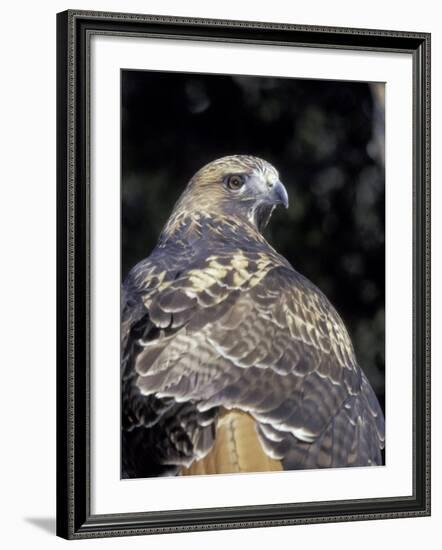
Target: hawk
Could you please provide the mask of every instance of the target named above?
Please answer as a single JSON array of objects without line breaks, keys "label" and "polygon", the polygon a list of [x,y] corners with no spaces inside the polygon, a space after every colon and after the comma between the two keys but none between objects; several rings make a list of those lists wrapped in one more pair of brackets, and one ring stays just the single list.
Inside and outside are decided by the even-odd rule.
[{"label": "hawk", "polygon": [[288,196],[276,169],[265,160],[245,154],[219,158],[200,169],[191,179],[174,208],[151,255],[132,268],[122,287],[122,403],[122,474],[123,478],[178,475],[265,471],[375,465],[381,464],[384,445],[384,418],[376,396],[357,360],[346,327],[331,303],[315,285],[297,271],[266,240],[262,233],[278,203],[288,208]]}]

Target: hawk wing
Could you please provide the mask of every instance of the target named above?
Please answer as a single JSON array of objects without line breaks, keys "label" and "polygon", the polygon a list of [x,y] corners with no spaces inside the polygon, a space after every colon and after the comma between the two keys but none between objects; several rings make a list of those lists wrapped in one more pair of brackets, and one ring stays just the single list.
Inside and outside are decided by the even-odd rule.
[{"label": "hawk wing", "polygon": [[[384,421],[376,396],[356,362],[354,352],[344,324],[328,300],[314,285],[291,268],[284,259],[271,250],[262,252],[233,252],[210,256],[196,262],[187,271],[175,273],[152,287],[138,281],[138,322],[128,322],[126,349],[130,349],[130,370],[133,390],[141,404],[153,399],[174,407],[191,406],[195,418],[208,413],[211,418],[194,422],[189,433],[191,441],[186,465],[207,454],[214,442],[216,417],[220,408],[246,412],[253,418],[261,445],[269,457],[280,460],[286,469],[379,464],[384,443]],[[205,428],[204,446],[198,439]]]},{"label": "hawk wing", "polygon": [[176,278],[176,266],[192,259],[194,252],[182,243],[177,243],[175,247],[168,247],[167,254],[158,254],[154,252],[149,258],[136,265],[123,285],[121,299],[121,400],[122,422],[122,478],[128,478],[176,474],[181,467],[190,465],[194,460],[205,455],[213,447],[217,409],[200,412],[192,402],[179,403],[172,397],[160,398],[153,394],[143,396],[137,384],[138,375],[134,367],[134,363],[140,350],[140,342],[147,338],[155,341],[162,332],[150,319],[150,314],[144,303],[145,296],[159,294]]}]

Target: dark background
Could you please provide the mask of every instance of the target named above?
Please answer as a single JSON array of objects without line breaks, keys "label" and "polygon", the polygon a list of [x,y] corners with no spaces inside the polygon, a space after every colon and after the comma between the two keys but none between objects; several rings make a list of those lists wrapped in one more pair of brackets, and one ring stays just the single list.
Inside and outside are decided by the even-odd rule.
[{"label": "dark background", "polygon": [[327,295],[342,317],[351,335],[359,362],[369,378],[384,409],[385,262],[384,86],[379,84],[266,77],[252,77],[124,70],[122,74],[122,277],[137,262],[150,254],[175,202],[194,173],[207,162],[228,154],[252,154],[263,158],[275,166],[289,194],[289,210],[276,209],[265,235],[276,249],[288,259],[296,270],[308,277]]}]

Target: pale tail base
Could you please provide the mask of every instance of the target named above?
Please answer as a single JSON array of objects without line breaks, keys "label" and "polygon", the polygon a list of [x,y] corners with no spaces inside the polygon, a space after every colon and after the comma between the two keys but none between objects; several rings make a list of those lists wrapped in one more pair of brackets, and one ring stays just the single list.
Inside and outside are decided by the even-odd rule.
[{"label": "pale tail base", "polygon": [[279,471],[283,469],[280,461],[270,458],[264,451],[261,445],[256,432],[254,419],[248,414],[237,410],[231,410],[224,413],[220,418],[217,425],[217,433],[215,445],[208,454],[202,459],[193,463],[189,468],[183,468],[180,475],[195,475],[252,472],[258,472]]}]

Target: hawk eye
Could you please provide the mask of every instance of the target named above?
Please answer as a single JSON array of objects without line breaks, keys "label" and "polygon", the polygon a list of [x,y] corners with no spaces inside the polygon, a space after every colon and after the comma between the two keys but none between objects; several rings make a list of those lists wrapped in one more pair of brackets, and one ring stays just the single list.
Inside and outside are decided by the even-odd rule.
[{"label": "hawk eye", "polygon": [[231,190],[237,190],[241,188],[244,185],[245,181],[245,177],[242,175],[230,175],[227,179],[227,187]]}]

